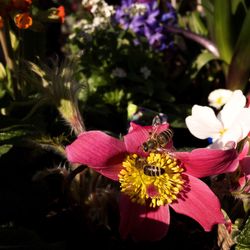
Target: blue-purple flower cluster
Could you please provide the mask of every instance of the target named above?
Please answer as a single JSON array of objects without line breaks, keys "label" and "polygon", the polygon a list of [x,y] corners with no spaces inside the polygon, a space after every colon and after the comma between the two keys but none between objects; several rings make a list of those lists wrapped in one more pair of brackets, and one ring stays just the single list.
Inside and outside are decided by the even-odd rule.
[{"label": "blue-purple flower cluster", "polygon": [[[150,45],[154,48],[161,51],[172,46],[173,44],[173,39],[171,34],[165,30],[167,25],[172,26],[177,24],[177,18],[176,11],[170,3],[166,1],[163,2],[155,0],[146,1],[122,0],[121,6],[117,7],[115,15],[115,19],[120,25],[124,29],[128,29],[132,31],[137,35],[138,39],[141,37],[146,37]],[[139,42],[139,40],[136,41]]]}]

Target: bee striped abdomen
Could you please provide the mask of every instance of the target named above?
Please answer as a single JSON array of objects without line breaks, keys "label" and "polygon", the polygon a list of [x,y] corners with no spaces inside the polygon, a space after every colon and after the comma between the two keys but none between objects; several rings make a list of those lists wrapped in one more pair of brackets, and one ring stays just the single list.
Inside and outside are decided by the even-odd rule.
[{"label": "bee striped abdomen", "polygon": [[157,137],[158,142],[161,147],[164,147],[169,143],[173,136],[173,131],[169,129],[166,130],[161,132]]},{"label": "bee striped abdomen", "polygon": [[146,152],[160,151],[160,150],[164,149],[171,140],[173,136],[173,131],[170,129],[168,129],[163,131],[158,134],[155,132],[150,134],[148,140],[143,143],[142,146],[143,151]]},{"label": "bee striped abdomen", "polygon": [[162,168],[157,166],[151,165],[145,165],[143,168],[144,174],[148,176],[159,176],[165,173],[165,170]]}]

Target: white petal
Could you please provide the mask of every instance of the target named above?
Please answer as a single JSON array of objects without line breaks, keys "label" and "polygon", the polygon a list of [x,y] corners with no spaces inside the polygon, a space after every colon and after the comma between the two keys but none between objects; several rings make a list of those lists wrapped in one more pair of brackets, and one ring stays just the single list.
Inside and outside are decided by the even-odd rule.
[{"label": "white petal", "polygon": [[236,118],[233,124],[232,125],[229,129],[230,131],[233,130],[240,130],[240,132],[238,132],[239,136],[238,139],[237,143],[238,142],[243,139],[247,136],[250,130],[250,108],[243,108]]},{"label": "white petal", "polygon": [[233,142],[237,143],[241,140],[243,139],[242,136],[242,130],[240,126],[236,126],[235,128],[230,129],[223,134],[219,141],[221,141],[223,146],[227,144],[230,141],[235,141]]},{"label": "white petal", "polygon": [[222,141],[220,137],[218,140],[217,140],[213,143],[208,146],[208,148],[215,149],[219,149],[226,150],[234,148],[236,148],[237,144],[236,145],[235,141],[227,141],[226,144],[223,140]]},{"label": "white petal", "polygon": [[217,117],[222,123],[224,128],[228,128],[231,127],[237,117],[242,110],[245,106],[246,102],[246,98],[243,94],[241,90],[237,90],[235,91],[234,91],[231,97],[228,102],[227,102],[223,108],[219,113]]},{"label": "white petal", "polygon": [[187,127],[189,130],[191,134],[200,139],[205,139],[209,137],[217,138],[219,135],[220,130],[223,128],[221,123],[220,122],[216,117],[214,112],[212,108],[204,106],[194,105],[192,109],[192,115],[187,117],[185,120]]},{"label": "white petal", "polygon": [[208,99],[209,105],[217,109],[220,109],[224,104],[228,102],[233,93],[234,92],[228,89],[216,89],[209,94]]},{"label": "white petal", "polygon": [[238,119],[236,120],[239,120],[243,131],[242,133],[242,137],[244,137],[241,139],[245,138],[248,134],[250,130],[250,108],[244,108],[239,115]]},{"label": "white petal", "polygon": [[233,142],[237,143],[244,139],[248,134],[250,130],[250,109],[248,108],[243,108],[234,121],[231,125],[231,127],[227,129],[221,137],[213,143],[214,145],[210,147],[217,148],[222,148],[229,142]]}]

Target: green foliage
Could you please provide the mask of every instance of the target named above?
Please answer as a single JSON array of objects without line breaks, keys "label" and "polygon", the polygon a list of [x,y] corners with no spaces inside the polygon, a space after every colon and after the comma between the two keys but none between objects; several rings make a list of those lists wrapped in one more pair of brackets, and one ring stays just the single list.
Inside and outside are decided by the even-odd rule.
[{"label": "green foliage", "polygon": [[[210,46],[215,46],[218,50],[218,55],[214,53],[214,58],[206,59],[204,55],[197,56],[196,61],[192,64],[197,66],[197,71],[201,70],[201,66],[209,65],[211,60],[215,60],[221,64],[221,68],[225,78],[225,87],[232,90],[238,89],[242,89],[243,91],[247,91],[247,85],[250,71],[249,66],[249,57],[247,56],[250,52],[249,43],[249,5],[247,1],[241,0],[224,1],[216,0],[215,1],[209,0],[202,0],[202,7],[204,8],[203,23],[200,15],[200,17],[193,18],[188,21],[188,25],[191,31],[197,34],[204,36],[209,39],[211,43]],[[198,12],[194,10],[190,16],[197,16]],[[206,34],[205,29],[196,27],[204,27],[200,24],[204,24],[208,31]],[[204,63],[200,62],[201,58]],[[199,38],[195,40],[199,42]],[[206,48],[209,48],[208,43]],[[204,54],[203,50],[202,54]],[[196,76],[195,72],[194,76]]]},{"label": "green foliage", "polygon": [[214,3],[214,30],[215,42],[218,48],[220,53],[220,57],[225,63],[229,64],[231,61],[233,50],[233,42],[232,23],[231,2],[232,1],[226,1],[224,2],[219,0],[215,0]]},{"label": "green foliage", "polygon": [[[137,46],[134,42],[135,37],[128,31],[124,31],[117,27],[111,27],[99,30],[91,34],[91,39],[83,39],[83,37],[78,35],[71,41],[69,47],[72,53],[76,54],[83,48],[83,54],[81,58],[81,63],[80,70],[87,79],[88,87],[88,96],[85,111],[85,115],[89,105],[92,107],[90,112],[99,112],[100,108],[107,114],[109,113],[108,109],[112,106],[112,110],[118,112],[117,114],[123,116],[123,120],[127,119],[123,111],[127,109],[128,103],[132,102],[138,105],[161,111],[167,112],[167,105],[175,103],[175,98],[171,92],[171,82],[168,74],[170,70],[170,62],[167,54],[154,51],[148,47],[146,41]],[[77,52],[76,49],[75,45],[79,46]]]},{"label": "green foliage", "polygon": [[245,224],[243,229],[239,235],[238,236],[236,242],[237,240],[237,243],[236,250],[245,250],[250,249],[250,220],[249,217]]},{"label": "green foliage", "polygon": [[234,52],[233,56],[232,61],[229,67],[228,80],[228,87],[231,89],[236,89],[240,88],[245,89],[246,84],[247,84],[250,73],[250,60],[248,54],[249,56],[250,50],[250,36],[249,32],[250,18],[250,10],[248,10],[245,18],[235,46]]},{"label": "green foliage", "polygon": [[193,68],[197,69],[195,70],[193,75],[191,76],[195,78],[199,72],[204,66],[208,66],[209,62],[213,60],[214,60],[218,59],[210,52],[206,50],[203,50],[197,57],[193,64]]},{"label": "green foliage", "polygon": [[8,152],[13,146],[13,145],[6,144],[1,146],[0,147],[0,157]]}]

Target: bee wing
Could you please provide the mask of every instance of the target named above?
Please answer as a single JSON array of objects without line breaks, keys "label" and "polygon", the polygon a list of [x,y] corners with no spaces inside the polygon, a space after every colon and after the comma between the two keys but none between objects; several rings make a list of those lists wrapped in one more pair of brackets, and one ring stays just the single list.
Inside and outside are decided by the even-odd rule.
[{"label": "bee wing", "polygon": [[159,115],[157,115],[153,118],[152,125],[152,130],[151,137],[154,138],[154,135],[158,133],[159,126],[162,124],[161,120]]},{"label": "bee wing", "polygon": [[157,115],[153,118],[152,125],[153,127],[161,125],[162,123],[159,115]]}]

